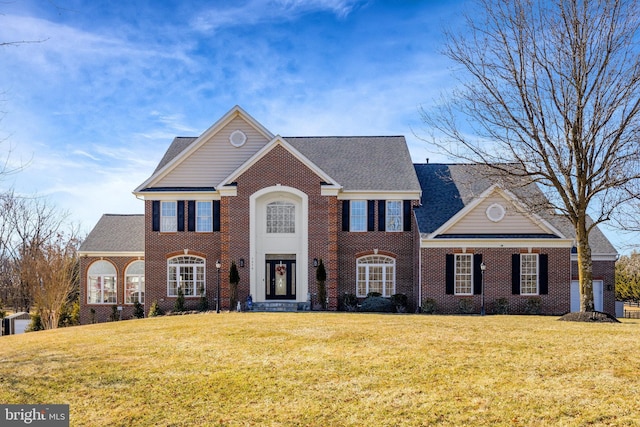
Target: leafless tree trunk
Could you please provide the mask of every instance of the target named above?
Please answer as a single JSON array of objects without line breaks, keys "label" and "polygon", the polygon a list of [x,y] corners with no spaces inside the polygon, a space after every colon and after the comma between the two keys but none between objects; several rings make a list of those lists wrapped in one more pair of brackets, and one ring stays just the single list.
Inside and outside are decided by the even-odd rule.
[{"label": "leafless tree trunk", "polygon": [[638,0],[478,0],[479,7],[468,19],[463,35],[449,34],[445,54],[459,66],[464,78],[462,86],[437,108],[422,111],[424,120],[433,130],[433,142],[449,154],[469,161],[491,165],[493,169],[533,180],[544,190],[554,209],[564,214],[573,225],[576,240],[582,311],[593,311],[592,265],[589,231],[598,224],[609,220],[636,196],[634,190],[640,180],[640,120],[640,60],[638,47],[640,19]]}]

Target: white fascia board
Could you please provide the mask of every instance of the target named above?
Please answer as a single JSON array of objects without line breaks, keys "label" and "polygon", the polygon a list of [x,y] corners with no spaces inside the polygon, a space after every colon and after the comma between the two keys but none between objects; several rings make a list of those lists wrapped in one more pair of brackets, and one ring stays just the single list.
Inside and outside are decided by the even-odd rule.
[{"label": "white fascia board", "polygon": [[336,197],[337,195],[339,198],[339,194],[342,189],[342,187],[338,185],[322,185],[321,188],[321,196],[332,196]]},{"label": "white fascia board", "polygon": [[87,257],[96,258],[121,257],[136,257],[142,260],[144,259],[145,253],[144,251],[124,251],[120,252],[90,251],[78,251],[78,257],[89,258]]},{"label": "white fascia board", "polygon": [[204,201],[215,200],[219,200],[221,196],[220,191],[186,191],[182,192],[176,191],[167,192],[161,191],[157,191],[151,192],[147,191],[145,192],[132,193],[137,197],[146,200],[172,201],[177,200],[200,200]]},{"label": "white fascia board", "polygon": [[[616,261],[620,258],[618,253],[612,254],[602,254],[592,253],[592,258],[591,256],[592,261]],[[571,255],[571,261],[576,261],[577,263],[577,254],[573,253]]]},{"label": "white fascia board", "polygon": [[274,148],[279,145],[283,146],[287,150],[310,169],[326,182],[338,185],[337,181],[331,177],[314,163],[288,143],[286,140],[279,135],[277,135],[244,163],[223,180],[216,188],[221,188],[225,185],[233,182],[246,171]]},{"label": "white fascia board", "polygon": [[338,200],[420,200],[421,196],[421,191],[362,191],[349,190],[343,191],[338,195]]},{"label": "white fascia board", "polygon": [[530,247],[535,248],[572,248],[574,242],[570,239],[542,239],[538,238],[526,239],[494,238],[467,238],[435,239],[427,237],[421,237],[420,248],[458,248],[462,247],[475,248],[526,248]]},{"label": "white fascia board", "polygon": [[235,118],[240,116],[252,126],[268,140],[274,138],[274,135],[240,107],[236,105],[221,118],[210,127],[195,140],[181,153],[169,162],[161,169],[154,174],[134,190],[134,195],[143,189],[151,186],[166,176],[167,174],[199,148],[214,135]]}]

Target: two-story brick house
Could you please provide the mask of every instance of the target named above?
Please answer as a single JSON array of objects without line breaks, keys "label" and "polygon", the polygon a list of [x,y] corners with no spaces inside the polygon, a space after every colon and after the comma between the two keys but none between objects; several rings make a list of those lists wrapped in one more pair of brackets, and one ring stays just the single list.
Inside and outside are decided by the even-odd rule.
[{"label": "two-story brick house", "polygon": [[[527,297],[539,296],[543,313],[561,314],[571,309],[571,252],[574,239],[556,224],[562,220],[545,218],[527,211],[515,193],[488,179],[473,179],[473,191],[463,191],[462,180],[474,176],[472,165],[413,165],[403,136],[345,137],[281,137],[270,132],[238,106],[234,108],[198,137],[176,137],[151,176],[133,191],[145,203],[145,215],[104,215],[81,247],[81,298],[83,323],[106,320],[115,306],[121,308],[123,317],[131,317],[135,300],[143,302],[146,313],[154,300],[163,310],[172,310],[180,288],[185,295],[187,306],[195,308],[203,294],[214,308],[219,280],[221,308],[229,309],[229,266],[235,261],[240,274],[239,299],[244,302],[250,294],[255,303],[280,302],[299,307],[317,306],[316,268],[321,259],[327,271],[328,308],[335,311],[344,293],[363,298],[371,291],[385,295],[406,294],[412,311],[428,297],[436,300],[439,312],[457,312],[461,298],[479,307],[478,282],[484,274],[487,302],[506,296],[517,313]],[[606,239],[600,239],[596,252],[610,263],[603,266],[605,308],[613,307],[612,273],[615,251]],[[481,274],[481,263],[488,268]]]}]

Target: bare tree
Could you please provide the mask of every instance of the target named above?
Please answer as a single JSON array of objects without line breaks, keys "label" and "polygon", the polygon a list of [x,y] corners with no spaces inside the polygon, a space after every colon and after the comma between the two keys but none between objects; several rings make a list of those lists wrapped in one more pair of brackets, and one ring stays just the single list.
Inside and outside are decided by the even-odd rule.
[{"label": "bare tree", "polygon": [[80,243],[73,232],[68,237],[62,233],[58,233],[54,238],[33,247],[28,246],[22,258],[21,269],[21,275],[23,282],[31,284],[31,293],[35,307],[40,315],[43,329],[54,329],[58,327],[60,316],[74,288],[78,271],[76,267],[77,263],[77,249]]},{"label": "bare tree", "polygon": [[445,54],[457,64],[463,75],[462,85],[448,100],[432,110],[422,110],[423,119],[434,131],[433,142],[449,154],[469,161],[490,165],[493,169],[528,179],[538,184],[548,197],[554,209],[566,215],[575,230],[582,311],[593,311],[592,265],[589,232],[598,224],[608,220],[634,197],[640,178],[640,120],[640,58],[638,52],[640,17],[637,0],[478,0],[479,7],[467,21],[463,35],[447,34]]}]

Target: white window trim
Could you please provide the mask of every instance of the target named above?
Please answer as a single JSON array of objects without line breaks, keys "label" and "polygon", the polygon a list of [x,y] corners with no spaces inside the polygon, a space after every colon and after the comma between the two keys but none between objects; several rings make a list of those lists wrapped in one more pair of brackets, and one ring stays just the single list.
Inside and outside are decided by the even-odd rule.
[{"label": "white window trim", "polygon": [[[177,267],[176,276],[177,284],[176,289],[181,286],[181,269],[183,268],[190,267],[194,269],[193,274],[194,278],[193,281],[194,291],[192,295],[185,295],[186,298],[191,298],[200,296],[200,284],[204,287],[204,292],[206,296],[207,281],[206,280],[206,259],[199,257],[188,255],[190,256],[180,256],[167,259],[167,297],[178,297],[178,292],[174,294],[170,292],[171,288],[170,271],[171,267]],[[182,259],[195,259],[202,260],[202,263],[176,262],[171,262],[174,260]],[[197,274],[197,269],[202,268],[202,283],[198,283]]]},{"label": "white window trim", "polygon": [[[361,298],[366,297],[370,290],[370,275],[369,271],[370,267],[382,267],[382,297],[390,297],[396,293],[396,261],[394,258],[382,255],[368,255],[357,259],[356,262],[356,296]],[[359,292],[358,280],[359,280],[359,267],[365,267],[365,293],[363,294]],[[387,268],[393,268],[393,279],[392,277],[393,287],[389,295],[385,294],[387,279]],[[374,257],[382,258],[392,261],[387,263],[373,263],[363,262],[368,259]]]},{"label": "white window trim", "polygon": [[[87,271],[87,281],[86,285],[87,297],[87,304],[96,305],[113,305],[117,304],[118,289],[117,276],[117,270],[113,264],[108,261],[104,260],[100,260],[90,265]],[[113,278],[114,287],[115,291],[115,302],[104,302],[105,284],[104,278]],[[91,293],[89,290],[89,286],[91,285],[91,278],[100,278],[101,287],[99,293],[99,302],[94,302],[90,301]],[[97,265],[97,263],[103,263],[101,262],[109,264],[113,268],[114,272],[107,273],[91,274],[91,269]]]},{"label": "white window trim", "polygon": [[[195,216],[196,228],[196,232],[213,232],[213,205],[212,201],[196,201],[196,212]],[[209,216],[202,216],[200,209],[201,204],[208,204],[209,208]],[[208,218],[208,220],[206,223],[208,229],[201,229],[201,218],[203,221]]]},{"label": "white window trim", "polygon": [[[520,254],[520,295],[531,296],[535,296],[539,295],[540,289],[540,282],[539,284],[540,278],[539,271],[540,265],[539,254],[535,253],[530,253],[526,254]],[[529,293],[523,292],[523,279],[525,275],[523,267],[523,262],[525,257],[530,257],[528,256],[534,257],[536,261],[536,269],[535,273],[536,281],[536,289],[535,293]],[[529,276],[532,274],[528,273],[526,274]]]},{"label": "white window trim", "polygon": [[[349,232],[367,232],[367,221],[368,217],[367,206],[367,200],[350,200],[349,219]],[[364,206],[364,215],[356,217],[354,214],[354,204],[358,204],[362,203]],[[354,224],[354,218],[359,218],[357,219],[363,218],[362,223],[362,229],[355,229]]]},{"label": "white window trim", "polygon": [[[160,212],[160,232],[177,232],[177,201],[161,201]],[[167,205],[172,204],[174,208],[173,210],[175,214],[171,216],[165,215],[165,206],[169,206]]]},{"label": "white window trim", "polygon": [[[403,225],[403,201],[399,200],[389,200],[385,202],[385,228],[387,232],[401,232],[404,230]],[[390,204],[396,204],[396,202],[399,206],[399,211],[398,215],[390,215],[389,210]],[[390,218],[397,216],[396,229],[390,229],[389,224],[390,226]]]},{"label": "white window trim", "polygon": [[145,301],[145,277],[144,268],[142,273],[129,273],[130,268],[138,263],[143,263],[143,267],[144,265],[144,261],[140,260],[139,261],[135,261],[128,265],[125,274],[125,290],[124,288],[125,296],[125,304],[132,305],[136,302],[131,302],[127,301],[128,295],[128,291],[129,277],[138,277],[138,284],[143,286],[138,286],[138,289],[136,293],[138,297],[138,301],[143,305]]},{"label": "white window trim", "polygon": [[[455,254],[454,261],[454,295],[466,296],[473,295],[474,278],[473,273],[474,275],[474,265],[473,254]],[[461,275],[458,271],[458,259],[463,257],[470,258],[470,272],[469,276],[470,280],[470,292],[458,292],[458,276]]]}]

